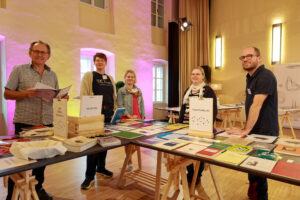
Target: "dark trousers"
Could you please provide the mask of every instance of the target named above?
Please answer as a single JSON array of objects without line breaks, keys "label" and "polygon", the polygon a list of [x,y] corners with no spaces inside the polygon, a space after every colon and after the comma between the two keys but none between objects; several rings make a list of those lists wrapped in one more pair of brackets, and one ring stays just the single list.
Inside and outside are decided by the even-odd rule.
[{"label": "dark trousers", "polygon": [[[44,173],[46,166],[44,166],[32,170],[32,175],[34,175],[36,180],[38,181],[38,183],[35,187],[37,192],[38,191],[41,189],[42,189],[42,185],[44,181]],[[14,183],[9,177],[8,182],[8,192],[6,200],[11,200],[14,188]],[[15,135],[19,135],[19,134],[22,130],[22,128],[31,127],[33,126],[31,125],[19,123],[15,123]],[[46,126],[52,126],[52,124],[48,125]]]},{"label": "dark trousers", "polygon": [[[87,179],[93,179],[96,173],[96,171],[101,171],[105,169],[107,151],[104,151],[102,152],[91,155],[88,155],[87,158],[86,162],[87,164],[86,172],[85,174]],[[113,114],[113,108],[103,109],[102,107],[102,114],[106,115],[105,116],[105,123],[110,123],[111,118]]]},{"label": "dark trousers", "polygon": [[[187,166],[187,171],[188,171],[187,175],[188,183],[191,184],[193,178],[194,172],[194,164],[190,164],[192,165]],[[201,178],[203,170],[204,170],[204,162],[200,162],[199,170],[197,176],[196,181],[196,185],[198,184]]]},{"label": "dark trousers", "polygon": [[87,167],[86,172],[85,174],[87,179],[93,179],[96,173],[96,171],[101,171],[105,169],[105,162],[107,154],[107,151],[105,151],[91,155],[88,155],[87,158]]},{"label": "dark trousers", "polygon": [[257,183],[256,188],[257,196],[258,200],[268,200],[268,187],[267,178],[258,176],[252,174],[248,174],[248,179],[251,185],[252,184]]}]

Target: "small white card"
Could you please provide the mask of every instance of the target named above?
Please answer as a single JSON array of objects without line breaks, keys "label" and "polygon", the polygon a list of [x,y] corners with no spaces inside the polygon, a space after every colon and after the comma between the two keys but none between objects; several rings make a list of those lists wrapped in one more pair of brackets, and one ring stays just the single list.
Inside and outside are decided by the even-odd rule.
[{"label": "small white card", "polygon": [[101,95],[97,95],[93,96],[82,96],[81,101],[80,117],[84,117],[93,116],[101,115],[102,107],[103,96]]},{"label": "small white card", "polygon": [[213,132],[213,99],[211,98],[205,98],[201,99],[195,98],[190,98],[190,111],[189,126],[190,130],[195,130],[205,132]]}]

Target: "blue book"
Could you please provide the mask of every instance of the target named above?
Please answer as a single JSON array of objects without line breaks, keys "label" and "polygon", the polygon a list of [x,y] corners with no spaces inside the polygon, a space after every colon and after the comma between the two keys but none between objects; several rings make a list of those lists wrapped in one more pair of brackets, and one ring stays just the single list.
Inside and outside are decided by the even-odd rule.
[{"label": "blue book", "polygon": [[120,121],[125,114],[125,108],[117,108],[115,111],[113,116],[111,120],[111,124],[115,124],[119,122],[120,122]]}]

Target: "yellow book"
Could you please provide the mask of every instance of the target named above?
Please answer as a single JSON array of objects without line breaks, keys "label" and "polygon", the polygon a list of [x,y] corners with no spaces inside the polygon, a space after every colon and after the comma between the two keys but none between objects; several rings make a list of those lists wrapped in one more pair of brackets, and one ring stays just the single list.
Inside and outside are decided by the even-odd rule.
[{"label": "yellow book", "polygon": [[230,151],[225,151],[227,152],[222,153],[214,158],[214,159],[222,162],[229,163],[234,165],[238,165],[239,164],[243,161],[249,156],[245,155],[244,155]]}]

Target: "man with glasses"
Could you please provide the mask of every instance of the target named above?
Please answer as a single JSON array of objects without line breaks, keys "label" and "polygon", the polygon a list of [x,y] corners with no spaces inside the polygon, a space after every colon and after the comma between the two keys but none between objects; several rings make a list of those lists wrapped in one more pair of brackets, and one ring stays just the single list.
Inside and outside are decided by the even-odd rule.
[{"label": "man with glasses", "polygon": [[[235,134],[241,134],[245,136],[252,133],[257,134],[274,136],[278,136],[279,132],[278,123],[278,106],[277,85],[277,81],[273,73],[262,65],[261,64],[262,59],[259,48],[253,47],[247,47],[242,52],[242,56],[239,57],[242,63],[243,69],[248,72],[247,76],[246,97],[245,107],[246,113],[246,124],[244,130],[234,130],[228,131],[228,133]],[[250,199],[268,199],[268,189],[267,178],[256,176],[252,174],[248,174],[248,178],[250,183],[248,191],[248,195]]]},{"label": "man with glasses", "polygon": [[[53,110],[52,106],[53,102],[48,102],[37,97],[37,94],[33,88],[38,81],[53,88],[57,89],[59,88],[56,74],[45,64],[50,57],[51,50],[49,45],[42,41],[36,41],[31,43],[29,50],[29,55],[32,60],[30,64],[27,64],[16,66],[11,73],[8,81],[5,87],[4,98],[11,100],[16,100],[16,107],[13,122],[15,126],[15,134],[18,135],[22,130],[22,128],[45,125],[46,126],[52,126],[53,120]],[[31,170],[32,172],[38,182],[36,189],[39,199],[44,200],[52,199],[52,196],[45,191],[42,186],[44,179],[44,174],[45,166]],[[11,199],[14,187],[14,182],[10,179],[9,179],[7,200]]]}]

